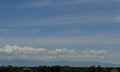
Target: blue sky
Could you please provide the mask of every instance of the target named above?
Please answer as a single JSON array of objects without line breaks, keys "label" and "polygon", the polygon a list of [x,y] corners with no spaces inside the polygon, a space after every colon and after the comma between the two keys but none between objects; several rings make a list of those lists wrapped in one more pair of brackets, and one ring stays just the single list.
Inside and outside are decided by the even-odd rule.
[{"label": "blue sky", "polygon": [[119,16],[120,11],[119,9],[120,5],[120,0],[18,0],[0,0],[0,55],[1,53],[0,58],[1,60],[8,59],[21,59],[42,60],[62,60],[83,61],[97,61],[115,63],[119,63],[120,65],[120,58],[119,54],[120,48],[120,16]]}]

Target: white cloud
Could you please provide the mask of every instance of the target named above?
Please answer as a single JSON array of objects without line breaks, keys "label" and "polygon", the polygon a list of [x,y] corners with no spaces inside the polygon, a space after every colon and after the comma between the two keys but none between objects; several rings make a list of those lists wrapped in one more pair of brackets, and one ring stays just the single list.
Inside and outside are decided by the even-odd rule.
[{"label": "white cloud", "polygon": [[[77,60],[75,61],[82,59],[89,59],[87,58],[92,59],[104,59],[105,57],[106,51],[104,50],[98,50],[100,51],[96,50],[92,50],[86,51],[88,50],[82,51],[86,54],[82,54],[81,52],[71,49],[65,48],[59,48],[51,50],[43,48],[37,48],[29,47],[25,47],[15,46],[17,45],[13,46],[7,45],[2,48],[0,48],[0,59],[4,60],[5,58],[5,60],[8,59],[18,59],[33,60]],[[87,54],[85,53],[88,52]]]},{"label": "white cloud", "polygon": [[0,53],[11,54],[21,54],[19,55],[26,54],[38,54],[45,51],[47,49],[42,48],[38,48],[26,47],[20,47],[15,45],[15,46],[6,45],[5,47],[1,48],[0,49]]},{"label": "white cloud", "polygon": [[86,50],[82,52],[85,54],[87,54],[92,55],[90,54],[95,55],[99,55],[106,54],[108,52],[105,50],[96,50],[92,49],[94,50]]},{"label": "white cloud", "polygon": [[74,50],[70,50],[66,48],[61,48],[63,49],[56,49],[52,51],[48,52],[51,54],[72,54],[76,52]]},{"label": "white cloud", "polygon": [[71,55],[68,54],[72,54],[76,52],[75,51],[70,49],[65,48],[61,48],[57,49],[49,50],[45,48],[39,48],[27,47],[23,47],[15,45],[14,46],[8,45],[7,45],[2,48],[0,48],[0,52],[1,56],[0,54],[0,59],[26,59],[30,60],[28,59],[33,60],[50,60],[57,59],[55,60],[67,58],[66,59]]},{"label": "white cloud", "polygon": [[97,59],[104,59],[106,54],[107,54],[107,51],[105,50],[97,50],[94,49],[90,50],[84,50],[83,52],[84,58],[87,58],[92,59],[90,58]]},{"label": "white cloud", "polygon": [[83,58],[88,59],[94,59],[92,60],[96,59],[101,60],[101,59],[105,59],[105,56],[103,55],[84,55]]}]

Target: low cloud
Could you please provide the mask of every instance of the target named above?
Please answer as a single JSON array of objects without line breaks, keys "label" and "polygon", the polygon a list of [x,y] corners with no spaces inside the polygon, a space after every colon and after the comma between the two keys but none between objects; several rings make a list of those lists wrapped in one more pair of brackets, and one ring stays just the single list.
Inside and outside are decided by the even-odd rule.
[{"label": "low cloud", "polygon": [[66,48],[59,48],[51,50],[44,48],[37,48],[25,46],[22,47],[22,46],[13,45],[15,46],[7,45],[6,45],[2,48],[0,48],[0,59],[21,59],[36,60],[55,60],[62,59],[60,60],[64,59],[68,59],[66,58],[70,57],[70,54],[74,54],[76,52],[74,50]]},{"label": "low cloud", "polygon": [[74,50],[70,50],[66,48],[61,48],[63,49],[56,49],[52,51],[48,52],[51,54],[72,54],[76,52]]},{"label": "low cloud", "polygon": [[7,45],[2,48],[0,48],[0,53],[9,54],[38,54],[45,51],[47,50],[43,48],[35,48],[29,47],[25,47],[15,46],[17,45],[13,46]]},{"label": "low cloud", "polygon": [[57,48],[52,50],[44,48],[39,48],[29,47],[25,46],[27,47],[14,45],[16,46],[7,45],[2,48],[0,48],[0,59],[4,60],[9,59],[18,59],[33,60],[73,60],[88,59],[103,59],[105,58],[105,54],[108,52],[105,50],[85,50],[81,52],[77,51],[73,49],[65,48]]},{"label": "low cloud", "polygon": [[82,52],[85,54],[87,54],[92,55],[90,54],[95,55],[102,55],[107,53],[107,51],[105,50],[96,50],[92,49],[94,50],[86,50]]},{"label": "low cloud", "polygon": [[83,53],[85,58],[87,58],[92,59],[90,58],[95,59],[104,59],[106,54],[107,54],[107,51],[105,50],[97,50],[94,49],[90,50],[84,50]]}]

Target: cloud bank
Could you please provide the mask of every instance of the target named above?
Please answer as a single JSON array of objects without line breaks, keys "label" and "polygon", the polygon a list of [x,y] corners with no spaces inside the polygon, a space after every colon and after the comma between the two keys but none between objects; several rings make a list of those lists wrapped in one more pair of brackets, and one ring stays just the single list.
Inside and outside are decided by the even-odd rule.
[{"label": "cloud bank", "polygon": [[41,48],[35,48],[29,47],[25,47],[15,46],[17,45],[13,46],[7,45],[5,47],[0,49],[0,53],[9,54],[26,54],[24,55],[31,54],[38,54],[45,51],[47,49]]},{"label": "cloud bank", "polygon": [[90,54],[95,55],[99,55],[106,54],[108,52],[105,50],[86,50],[82,52],[85,54],[87,54],[92,55]]},{"label": "cloud bank", "polygon": [[95,59],[99,58],[100,59],[104,59],[105,58],[105,54],[107,54],[107,51],[105,50],[97,50],[93,49],[91,50],[87,50],[83,51],[83,55],[84,53],[86,58],[91,58]]},{"label": "cloud bank", "polygon": [[103,59],[105,55],[107,52],[106,50],[85,50],[80,52],[73,49],[65,48],[59,48],[51,50],[50,50],[46,48],[39,48],[27,47],[23,47],[15,45],[16,46],[7,45],[2,48],[0,48],[0,59],[2,60],[6,59],[4,60],[9,59],[18,59],[33,60],[67,60],[71,59],[72,60],[76,60],[85,59],[85,58],[87,59],[93,57],[91,58],[98,59]]},{"label": "cloud bank", "polygon": [[48,52],[51,54],[72,54],[76,52],[74,50],[70,50],[66,48],[61,48],[63,49],[56,49],[52,51]]}]

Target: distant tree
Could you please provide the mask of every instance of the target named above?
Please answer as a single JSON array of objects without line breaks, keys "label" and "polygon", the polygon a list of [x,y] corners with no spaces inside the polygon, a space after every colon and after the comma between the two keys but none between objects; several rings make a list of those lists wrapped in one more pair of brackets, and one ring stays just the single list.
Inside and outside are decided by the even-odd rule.
[{"label": "distant tree", "polygon": [[33,72],[31,68],[25,67],[21,70],[24,72]]},{"label": "distant tree", "polygon": [[2,66],[0,69],[0,72],[16,72],[17,70],[13,67],[10,65],[6,66]]},{"label": "distant tree", "polygon": [[98,72],[102,72],[102,69],[100,65],[98,65],[97,70]]},{"label": "distant tree", "polygon": [[87,72],[99,72],[99,70],[94,66],[92,66],[88,68]]},{"label": "distant tree", "polygon": [[52,66],[51,68],[51,72],[60,72],[61,68],[60,66]]},{"label": "distant tree", "polygon": [[37,72],[52,72],[49,66],[40,66],[37,68]]},{"label": "distant tree", "polygon": [[114,68],[114,69],[111,70],[111,72],[120,72],[118,70]]},{"label": "distant tree", "polygon": [[71,67],[65,66],[61,68],[60,72],[71,72],[73,70],[70,68]]}]

